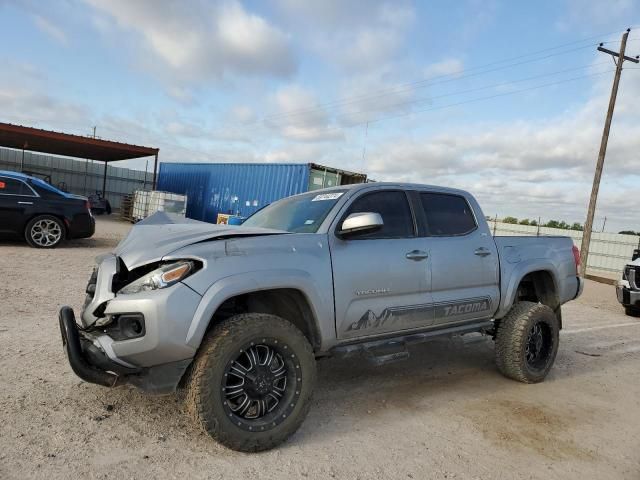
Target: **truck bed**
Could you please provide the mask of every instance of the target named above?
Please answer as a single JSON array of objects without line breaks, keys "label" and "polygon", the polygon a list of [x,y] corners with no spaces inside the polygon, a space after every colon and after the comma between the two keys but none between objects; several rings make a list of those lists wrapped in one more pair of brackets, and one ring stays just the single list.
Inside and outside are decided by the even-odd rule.
[{"label": "truck bed", "polygon": [[574,246],[573,241],[570,237],[558,236],[495,236],[494,240],[497,248],[500,261],[500,284],[501,298],[499,310],[496,314],[496,318],[504,317],[512,303],[518,286],[517,282],[525,275],[530,272],[544,270],[550,273],[557,283],[555,287],[561,304],[571,300],[577,295],[579,286],[576,263],[573,251]]}]

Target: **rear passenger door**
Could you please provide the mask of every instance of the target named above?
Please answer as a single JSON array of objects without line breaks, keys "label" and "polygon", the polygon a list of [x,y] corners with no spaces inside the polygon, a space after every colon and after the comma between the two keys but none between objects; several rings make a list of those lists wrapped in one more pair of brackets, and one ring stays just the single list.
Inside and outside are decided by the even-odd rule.
[{"label": "rear passenger door", "polygon": [[[433,312],[431,304],[429,263],[427,253],[420,248],[424,245],[424,239],[418,237],[413,213],[407,194],[401,190],[378,189],[358,195],[340,216],[330,235],[330,243],[334,283],[336,326],[338,339],[347,339],[371,336],[428,326],[433,323]],[[335,232],[350,213],[379,212],[385,225],[379,230],[344,239],[336,236]]]},{"label": "rear passenger door", "polygon": [[417,191],[417,202],[421,208],[426,234],[426,242],[431,265],[431,284],[436,325],[453,324],[473,320],[490,318],[497,308],[499,300],[499,264],[496,246],[485,222],[477,221],[469,199],[462,195],[447,193]]}]

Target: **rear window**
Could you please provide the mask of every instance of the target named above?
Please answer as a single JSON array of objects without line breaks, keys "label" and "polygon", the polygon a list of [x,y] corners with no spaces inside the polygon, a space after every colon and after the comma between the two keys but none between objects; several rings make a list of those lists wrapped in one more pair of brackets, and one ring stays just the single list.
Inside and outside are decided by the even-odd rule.
[{"label": "rear window", "polygon": [[50,193],[54,193],[63,196],[67,196],[64,192],[54,187],[48,183],[38,178],[34,177],[30,179],[31,184],[38,188],[42,189]]},{"label": "rear window", "polygon": [[476,229],[477,227],[473,213],[467,201],[461,196],[449,194],[431,193],[421,193],[420,196],[423,209],[426,216],[427,226],[429,234],[435,236],[454,236],[467,234]]}]

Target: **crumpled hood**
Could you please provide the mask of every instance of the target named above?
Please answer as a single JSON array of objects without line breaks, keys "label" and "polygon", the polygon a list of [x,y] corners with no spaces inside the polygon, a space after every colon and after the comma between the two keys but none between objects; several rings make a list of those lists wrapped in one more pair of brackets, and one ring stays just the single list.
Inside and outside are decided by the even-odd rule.
[{"label": "crumpled hood", "polygon": [[118,245],[113,253],[122,259],[129,270],[151,262],[158,261],[170,253],[185,246],[199,242],[235,237],[268,235],[289,233],[285,231],[259,228],[251,228],[239,226],[217,225],[185,219],[183,223],[175,223],[175,218],[171,219],[169,223],[157,223],[158,220],[147,222],[152,216],[133,226],[129,233]]}]

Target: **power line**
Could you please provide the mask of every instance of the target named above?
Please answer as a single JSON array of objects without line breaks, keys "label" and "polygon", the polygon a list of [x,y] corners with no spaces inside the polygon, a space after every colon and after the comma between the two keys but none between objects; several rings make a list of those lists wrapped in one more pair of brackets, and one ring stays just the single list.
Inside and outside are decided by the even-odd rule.
[{"label": "power line", "polygon": [[439,110],[463,105],[517,94],[566,83],[609,73],[614,70],[607,70],[605,71],[588,74],[552,82],[546,83],[508,92],[504,92],[487,96],[467,100],[423,109],[415,110],[408,112],[380,117],[376,119],[371,119],[364,121],[354,123],[348,126],[323,130],[323,134],[336,130],[351,128],[362,125],[366,123],[370,124],[403,117],[410,116],[415,114]]},{"label": "power line", "polygon": [[[456,91],[434,96],[417,98],[385,105],[385,108],[396,108],[425,102],[448,97],[466,94],[489,89],[503,87],[532,80],[553,76],[569,72],[608,64],[608,62],[602,62],[595,64],[589,64],[556,71],[515,80],[497,83],[469,89]],[[363,113],[376,112],[380,110],[379,108],[373,108],[366,110],[361,110],[353,112],[349,112],[350,115],[358,115]]]},{"label": "power line", "polygon": [[[459,75],[456,73],[444,74],[429,78],[405,83],[379,91],[370,93],[355,97],[349,97],[324,103],[308,108],[292,110],[285,112],[263,116],[262,121],[283,116],[295,115],[313,112],[318,109],[329,108],[343,104],[356,102],[368,99],[371,96],[376,97],[386,95],[390,93],[402,93],[396,90],[400,88],[411,87],[423,84],[436,84],[445,82],[433,82],[435,80],[453,77],[452,81],[495,71],[510,67],[533,62],[569,53],[594,46],[594,42],[589,44],[565,51],[555,53],[523,62],[518,62],[514,64],[492,69],[486,72],[481,72],[471,75]],[[597,38],[601,38],[618,32],[612,32],[608,33],[595,35],[574,41],[516,56],[492,62],[465,70],[471,72],[507,62],[513,62],[513,61],[570,46],[586,42]],[[245,123],[244,125],[252,124],[261,120]]]},{"label": "power line", "polygon": [[[515,62],[505,65],[472,73],[458,74],[454,73],[441,75],[427,79],[419,80],[413,82],[409,82],[374,93],[334,101],[316,105],[312,107],[263,116],[262,118],[254,121],[242,124],[247,125],[287,117],[306,114],[369,100],[372,100],[392,94],[398,94],[412,91],[416,88],[422,88],[461,80],[499,71],[526,64],[531,63],[593,47],[595,44],[590,44],[568,50],[554,53],[532,59]],[[469,72],[497,64],[506,62],[504,60],[487,64],[481,67],[476,67],[466,71]],[[515,58],[524,58],[525,56]]]}]

